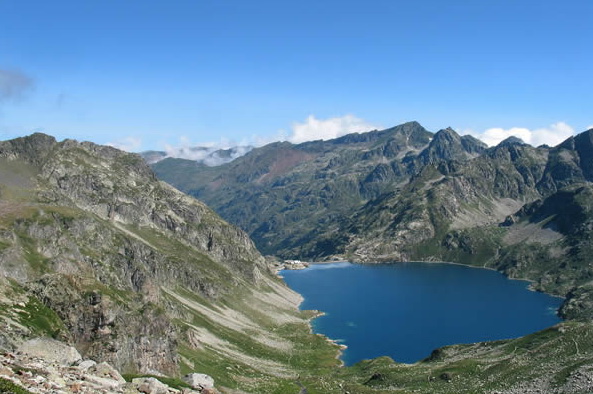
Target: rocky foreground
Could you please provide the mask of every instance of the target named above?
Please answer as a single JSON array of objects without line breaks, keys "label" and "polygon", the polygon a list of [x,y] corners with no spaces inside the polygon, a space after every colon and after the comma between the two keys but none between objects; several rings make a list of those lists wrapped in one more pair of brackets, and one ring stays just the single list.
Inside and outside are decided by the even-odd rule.
[{"label": "rocky foreground", "polygon": [[[164,378],[159,379],[153,376],[140,376],[127,381],[116,369],[106,362],[98,363],[92,360],[84,360],[76,349],[61,342],[49,339],[34,339],[24,343],[17,352],[0,355],[0,377],[26,389],[32,393],[123,393],[170,394],[177,393],[188,394],[201,393],[206,394],[219,392],[214,388],[214,380],[208,375],[195,373],[186,375],[182,381],[176,382],[175,386],[186,384],[186,388],[176,388],[165,384],[160,380],[171,380]],[[0,392],[4,391],[0,385]]]}]

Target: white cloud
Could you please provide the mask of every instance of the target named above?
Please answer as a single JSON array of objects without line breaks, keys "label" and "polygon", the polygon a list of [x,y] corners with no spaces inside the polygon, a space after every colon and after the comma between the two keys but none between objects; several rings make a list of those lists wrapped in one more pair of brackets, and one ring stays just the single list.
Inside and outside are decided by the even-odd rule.
[{"label": "white cloud", "polygon": [[470,134],[479,139],[490,146],[494,146],[507,138],[512,136],[520,138],[526,143],[536,146],[544,144],[551,146],[557,145],[575,134],[575,130],[570,126],[563,122],[557,122],[547,127],[531,130],[526,128],[514,127],[509,129],[497,128],[491,128],[481,132],[476,132],[469,130],[463,134]]},{"label": "white cloud", "polygon": [[287,140],[293,143],[301,143],[306,141],[319,140],[324,140],[333,139],[347,134],[359,132],[365,132],[380,128],[352,115],[349,114],[342,117],[338,117],[326,119],[318,119],[311,115],[302,123],[294,123],[292,126],[292,132]]},{"label": "white cloud", "polygon": [[129,136],[113,142],[109,142],[105,145],[111,146],[124,151],[131,152],[138,152],[142,145],[142,140],[139,138]]},{"label": "white cloud", "polygon": [[[231,141],[223,139],[219,142],[215,142],[203,143],[199,146],[193,143],[186,137],[181,137],[179,145],[175,146],[167,144],[164,147],[166,157],[179,158],[197,161],[209,166],[216,166],[224,164],[244,155],[252,149],[252,146],[244,145],[239,145]],[[228,152],[220,152],[225,149]]]},{"label": "white cloud", "polygon": [[593,124],[592,124],[588,126],[587,126],[585,130],[589,130],[593,129]]},{"label": "white cloud", "polygon": [[254,148],[278,141],[288,141],[296,143],[320,139],[324,140],[336,138],[343,135],[356,132],[364,132],[380,128],[352,115],[321,120],[311,115],[302,123],[293,123],[292,132],[288,133],[281,129],[273,136],[253,136],[248,140],[238,143],[224,139],[218,142],[194,144],[186,137],[181,137],[178,145],[165,144],[164,149],[166,157],[180,158],[197,161],[210,166],[217,166],[231,161],[246,154]]}]

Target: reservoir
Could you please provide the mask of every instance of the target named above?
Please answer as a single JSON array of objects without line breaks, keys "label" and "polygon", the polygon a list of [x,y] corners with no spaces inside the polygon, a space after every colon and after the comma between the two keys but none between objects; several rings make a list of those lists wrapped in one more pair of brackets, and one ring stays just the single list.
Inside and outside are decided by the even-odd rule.
[{"label": "reservoir", "polygon": [[362,360],[388,355],[398,362],[413,363],[429,356],[432,350],[446,345],[514,338],[535,332],[560,322],[556,312],[563,301],[559,298],[528,290],[528,282],[508,279],[496,271],[443,263],[409,263],[361,265],[348,263],[314,264],[303,270],[285,270],[281,272],[287,284],[305,298],[300,309],[315,309],[326,313],[312,321],[313,330],[347,346],[341,358],[347,366]]}]

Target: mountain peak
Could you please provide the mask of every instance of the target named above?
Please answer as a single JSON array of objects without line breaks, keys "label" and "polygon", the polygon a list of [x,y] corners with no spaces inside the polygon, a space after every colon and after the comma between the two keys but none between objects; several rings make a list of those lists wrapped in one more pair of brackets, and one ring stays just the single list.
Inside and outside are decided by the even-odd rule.
[{"label": "mountain peak", "polygon": [[519,138],[514,136],[510,136],[499,143],[497,146],[513,145],[517,144],[522,145],[526,145],[526,144],[523,140]]},{"label": "mountain peak", "polygon": [[460,139],[460,137],[458,133],[452,128],[451,127],[447,127],[447,128],[439,130],[435,135],[435,139],[440,138],[451,138]]},{"label": "mountain peak", "polygon": [[14,139],[7,141],[0,142],[0,157],[19,156],[26,158],[32,162],[37,163],[41,161],[43,157],[45,157],[51,149],[57,143],[54,137],[41,133],[35,133],[31,135]]},{"label": "mountain peak", "polygon": [[451,126],[438,131],[434,136],[429,145],[420,155],[421,160],[426,164],[439,162],[443,160],[452,160],[450,159],[465,160],[474,157],[484,151],[486,148],[485,144],[471,136],[460,136]]}]

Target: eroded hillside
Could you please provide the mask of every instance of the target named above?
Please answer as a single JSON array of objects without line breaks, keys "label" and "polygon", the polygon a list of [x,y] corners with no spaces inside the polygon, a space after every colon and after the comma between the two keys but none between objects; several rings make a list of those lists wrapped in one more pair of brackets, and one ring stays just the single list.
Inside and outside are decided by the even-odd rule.
[{"label": "eroded hillside", "polygon": [[224,221],[203,204],[159,181],[139,156],[122,152],[113,148],[67,140],[59,143],[47,135],[34,135],[0,143],[0,322],[0,347],[5,350],[15,349],[26,337],[49,336],[73,344],[85,357],[108,362],[124,373],[138,373],[174,376],[196,371],[214,376],[218,387],[235,387],[257,392],[278,390],[285,385],[294,386],[292,379],[305,370],[336,366],[337,347],[310,333],[307,314],[298,311],[300,296],[289,290],[275,275],[244,232]]}]

